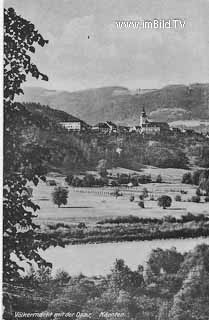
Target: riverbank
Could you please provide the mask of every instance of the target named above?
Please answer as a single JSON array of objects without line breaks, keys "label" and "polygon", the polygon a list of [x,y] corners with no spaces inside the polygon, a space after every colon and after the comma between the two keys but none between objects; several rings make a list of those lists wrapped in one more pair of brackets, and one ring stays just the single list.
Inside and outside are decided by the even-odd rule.
[{"label": "riverbank", "polygon": [[203,215],[195,216],[188,214],[180,218],[170,217],[166,217],[161,219],[143,218],[138,218],[134,216],[124,217],[118,217],[114,219],[110,219],[102,220],[93,225],[86,225],[85,223],[73,224],[66,224],[62,223],[52,224],[48,224],[41,227],[38,236],[59,242],[64,246],[71,244],[105,243],[114,242],[135,241],[139,241],[163,239],[180,239],[204,237],[209,237],[209,217]]}]

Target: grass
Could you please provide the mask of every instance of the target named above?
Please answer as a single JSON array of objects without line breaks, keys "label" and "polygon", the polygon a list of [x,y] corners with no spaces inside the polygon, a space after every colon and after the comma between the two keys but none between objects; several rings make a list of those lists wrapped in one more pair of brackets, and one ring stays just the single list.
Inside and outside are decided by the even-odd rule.
[{"label": "grass", "polygon": [[[38,213],[38,217],[37,219],[39,223],[47,223],[48,221],[58,223],[58,222],[67,224],[71,223],[75,224],[82,221],[90,224],[94,224],[100,220],[107,218],[115,218],[119,216],[126,217],[130,215],[136,216],[142,218],[150,217],[151,218],[161,218],[167,215],[171,215],[177,217],[184,215],[188,212],[195,214],[204,214],[208,212],[208,203],[203,202],[203,196],[200,204],[187,201],[195,194],[196,188],[190,185],[162,183],[161,184],[153,183],[141,186],[135,189],[124,190],[120,188],[124,196],[116,198],[112,196],[105,195],[94,193],[91,188],[82,189],[81,192],[72,188],[69,189],[69,197],[67,205],[64,207],[58,208],[53,204],[51,194],[54,189],[41,182],[38,186],[33,188],[33,200],[42,207]],[[152,194],[155,200],[162,194],[166,194],[172,197],[172,206],[164,210],[157,205],[157,201],[148,200]],[[139,200],[139,195],[145,186],[149,192],[149,198],[144,199],[145,207],[144,209],[140,208],[137,204]],[[175,196],[180,193],[181,189],[187,191],[187,194],[181,194],[182,202],[175,202]],[[96,192],[105,190],[109,192],[113,189],[107,188],[96,188]],[[134,194],[135,199],[132,203],[129,200],[131,194]],[[59,178],[58,182],[63,184],[63,178]]]}]

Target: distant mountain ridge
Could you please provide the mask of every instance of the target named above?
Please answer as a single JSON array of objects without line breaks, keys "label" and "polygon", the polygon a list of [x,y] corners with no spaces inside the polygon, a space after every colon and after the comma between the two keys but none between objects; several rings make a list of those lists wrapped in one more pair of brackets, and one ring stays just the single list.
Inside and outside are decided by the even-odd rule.
[{"label": "distant mountain ridge", "polygon": [[144,107],[151,118],[156,121],[164,121],[171,122],[181,120],[209,120],[209,84],[196,83],[188,86],[184,85],[171,85],[158,89],[141,89],[138,93],[132,92],[127,88],[118,86],[112,87],[105,87],[74,92],[49,90],[39,87],[24,87],[24,95],[20,96],[18,100],[28,102],[37,102],[68,113],[85,121],[91,125],[100,121],[110,120],[119,123],[128,125],[137,124],[139,120],[139,116],[142,108]]}]

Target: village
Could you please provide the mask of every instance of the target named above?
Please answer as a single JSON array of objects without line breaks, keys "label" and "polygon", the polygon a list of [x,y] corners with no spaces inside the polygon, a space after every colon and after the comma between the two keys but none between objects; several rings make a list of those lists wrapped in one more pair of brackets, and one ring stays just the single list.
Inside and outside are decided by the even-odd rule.
[{"label": "village", "polygon": [[[151,121],[148,117],[145,109],[143,106],[141,113],[139,117],[139,124],[131,126],[119,125],[116,124],[111,121],[100,122],[92,126],[81,120],[77,119],[71,121],[59,122],[58,124],[70,132],[88,132],[88,131],[97,133],[110,134],[114,133],[123,134],[136,133],[144,135],[149,135],[166,134],[170,135],[177,134],[204,134],[202,133],[197,133],[194,129],[186,128],[179,128],[174,126],[170,126],[167,122],[161,122]],[[206,133],[205,136],[209,139],[209,133]]]}]

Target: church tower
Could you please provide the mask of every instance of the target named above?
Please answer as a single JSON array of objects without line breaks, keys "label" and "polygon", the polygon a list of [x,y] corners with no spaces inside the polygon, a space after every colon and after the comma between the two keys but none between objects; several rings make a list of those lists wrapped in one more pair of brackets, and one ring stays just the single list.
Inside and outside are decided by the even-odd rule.
[{"label": "church tower", "polygon": [[141,126],[148,122],[148,119],[144,108],[144,106],[140,116],[140,126]]}]

